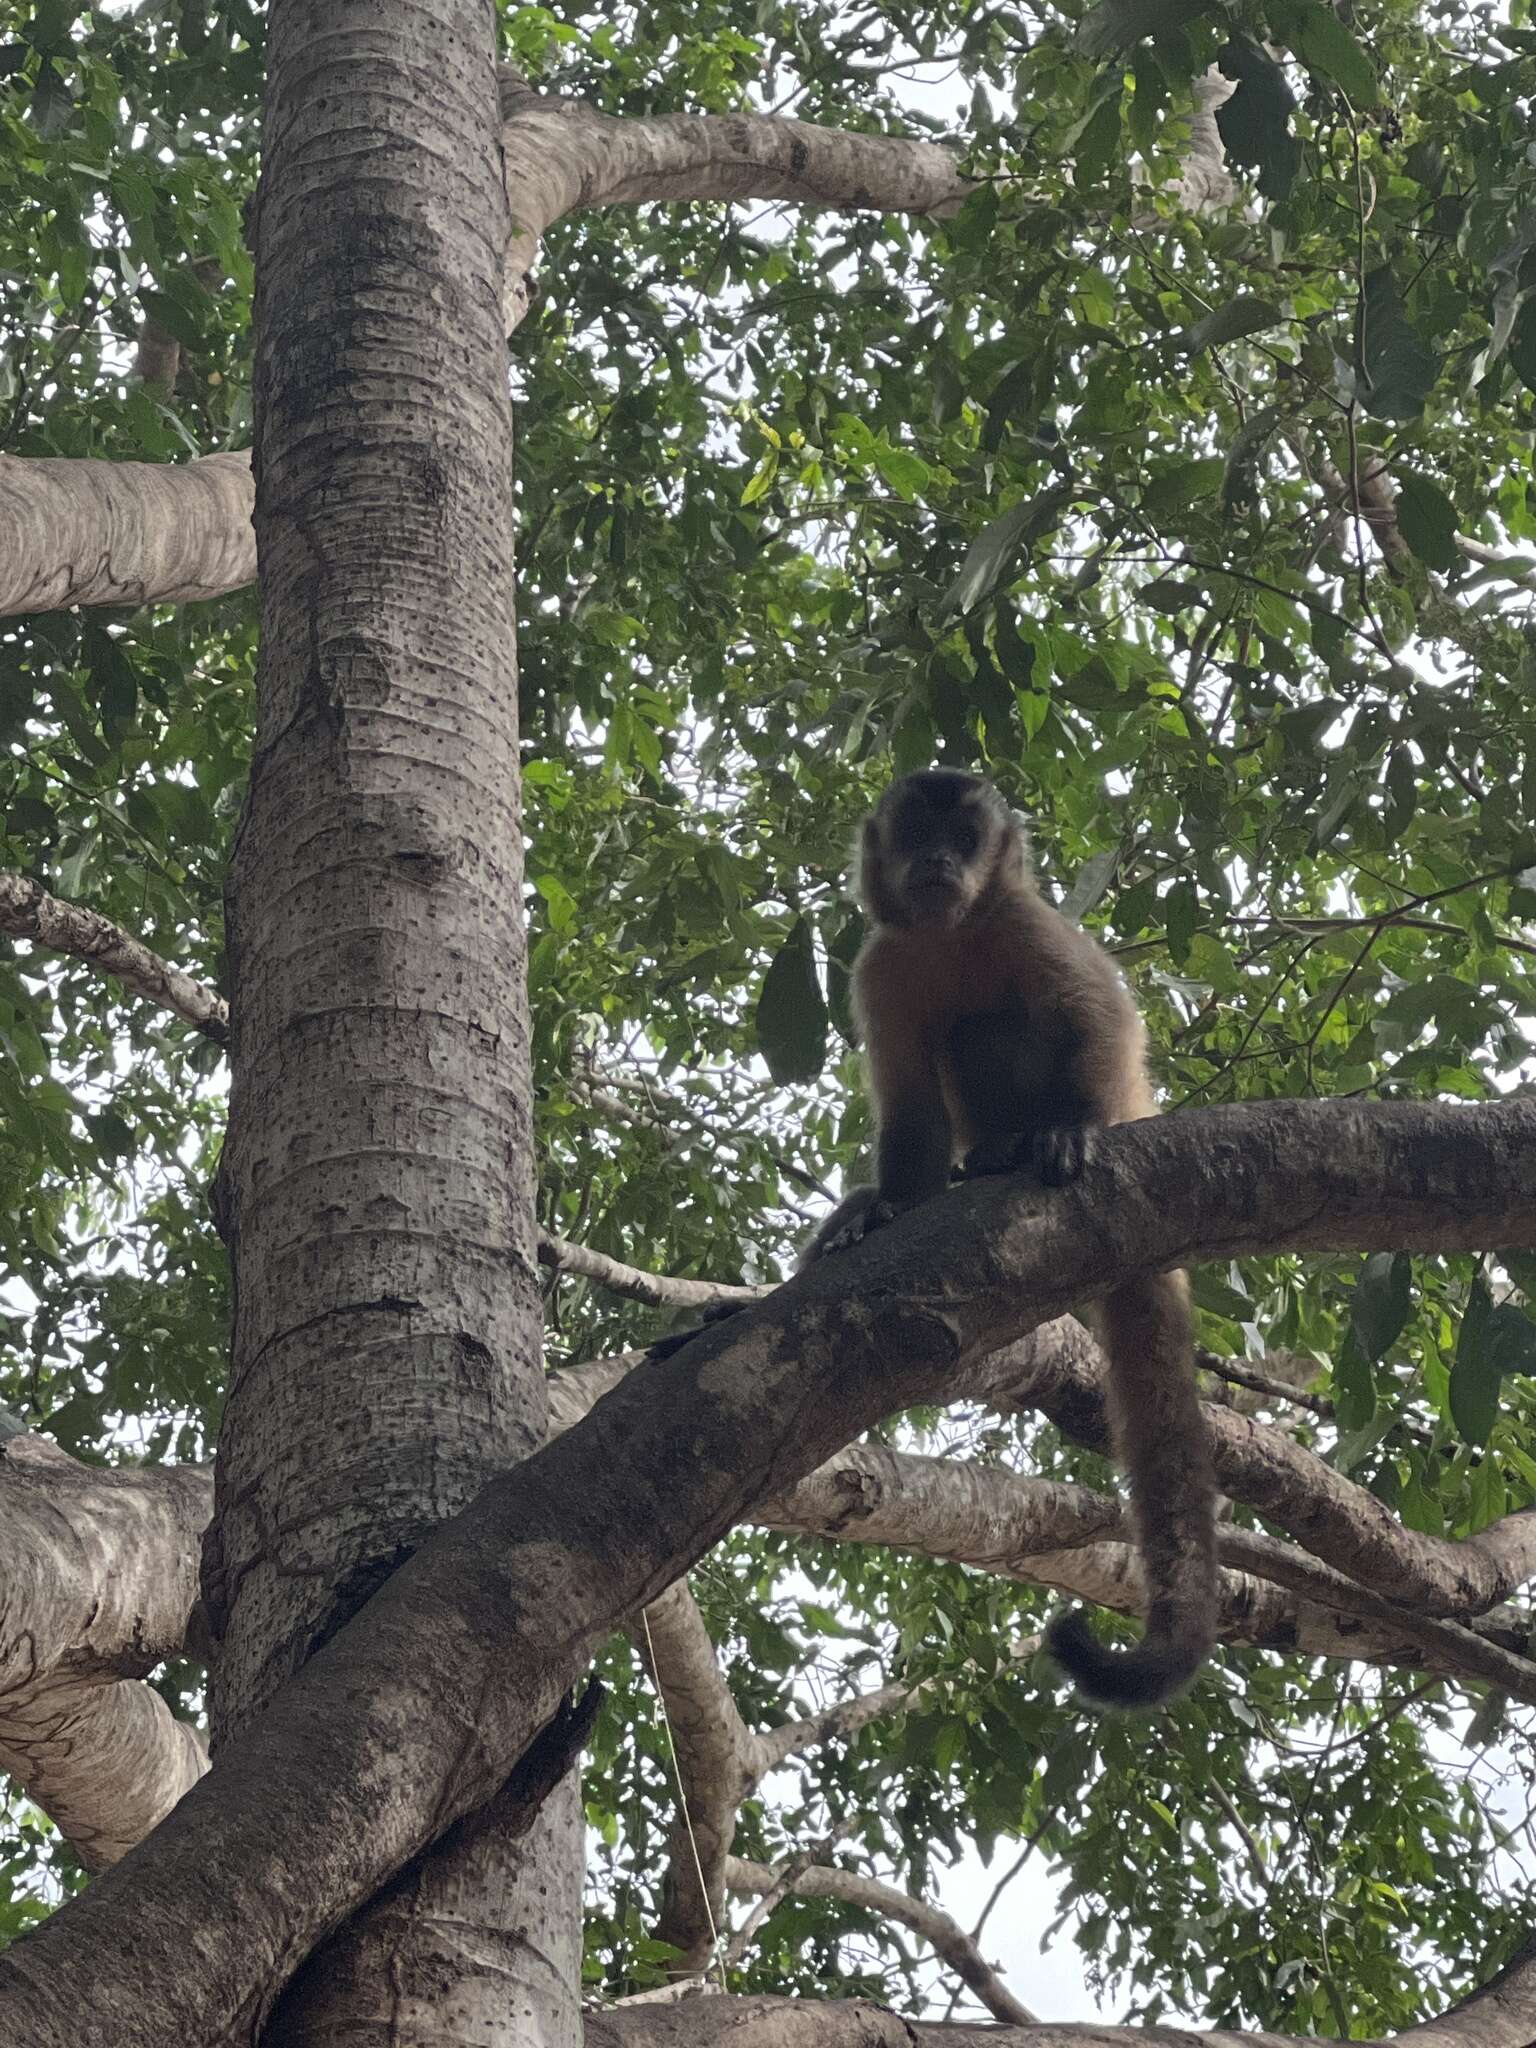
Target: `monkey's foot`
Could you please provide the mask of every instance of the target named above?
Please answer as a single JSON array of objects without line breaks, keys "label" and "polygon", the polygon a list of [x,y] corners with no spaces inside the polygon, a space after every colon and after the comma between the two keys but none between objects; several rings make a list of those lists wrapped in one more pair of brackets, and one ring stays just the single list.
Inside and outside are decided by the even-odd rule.
[{"label": "monkey's foot", "polygon": [[1091,1155],[1094,1135],[1088,1127],[1079,1124],[1045,1128],[1034,1135],[1031,1162],[1038,1177],[1045,1186],[1061,1186],[1079,1177]]},{"label": "monkey's foot", "polygon": [[837,1231],[820,1245],[819,1254],[824,1255],[852,1248],[873,1231],[893,1221],[899,1212],[893,1204],[883,1199],[875,1198],[847,1219]]},{"label": "monkey's foot", "polygon": [[961,1171],[964,1180],[1010,1172],[1028,1167],[1045,1186],[1062,1186],[1079,1176],[1090,1155],[1094,1135],[1087,1126],[1063,1124],[985,1141],[968,1152]]}]

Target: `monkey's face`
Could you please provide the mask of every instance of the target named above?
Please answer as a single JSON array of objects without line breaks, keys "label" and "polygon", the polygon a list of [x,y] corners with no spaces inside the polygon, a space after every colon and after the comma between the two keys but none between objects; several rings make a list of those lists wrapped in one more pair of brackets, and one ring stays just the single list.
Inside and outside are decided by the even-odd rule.
[{"label": "monkey's face", "polygon": [[906,776],[889,788],[866,828],[861,877],[862,892],[875,916],[909,926],[953,926],[964,920],[997,874],[1006,839],[1018,830],[997,792],[981,778],[949,770],[935,770]]}]

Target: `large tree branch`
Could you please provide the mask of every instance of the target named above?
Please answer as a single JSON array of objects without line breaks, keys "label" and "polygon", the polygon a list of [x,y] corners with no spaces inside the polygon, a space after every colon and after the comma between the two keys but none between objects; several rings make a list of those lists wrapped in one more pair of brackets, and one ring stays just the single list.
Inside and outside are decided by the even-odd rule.
[{"label": "large tree branch", "polygon": [[0,1611],[0,1766],[54,1819],[92,1870],[114,1862],[150,1831],[205,1769],[202,1741],[141,1678],[158,1662],[180,1650],[197,1583],[201,1533],[211,1505],[210,1475],[193,1467],[146,1472],[89,1469],[43,1438],[17,1434],[0,1449],[0,1553],[5,1575]]},{"label": "large tree branch", "polygon": [[643,1611],[638,1639],[665,1706],[679,1780],[657,1936],[680,1951],[677,1973],[694,1977],[708,1965],[721,1926],[728,1860],[740,1804],[754,1781],[755,1739],[741,1717],[717,1659],[715,1647],[686,1580],[679,1580]]},{"label": "large tree branch", "polygon": [[[1122,1504],[1087,1489],[1019,1474],[1007,1468],[927,1458],[864,1442],[844,1450],[782,1496],[755,1509],[754,1519],[771,1527],[905,1550],[991,1572],[1127,1613],[1143,1612],[1144,1593],[1137,1554],[1127,1539]],[[1407,1666],[1454,1678],[1484,1680],[1536,1704],[1536,1663],[1523,1653],[1523,1627],[1511,1625],[1504,1642],[1399,1608],[1289,1545],[1230,1525],[1219,1536],[1224,1571],[1218,1633],[1227,1641],[1295,1653]],[[1027,1389],[1038,1350],[1075,1353],[1092,1342],[1078,1326],[1064,1319],[999,1356],[1016,1361],[1021,1384]]]},{"label": "large tree branch", "polygon": [[[736,201],[769,199],[818,208],[937,214],[955,210],[972,188],[950,150],[918,139],[842,132],[773,115],[684,115],[619,120],[578,102],[538,96],[509,75],[503,86],[503,146],[508,191],[517,223],[504,274],[503,303],[508,333],[527,311],[529,269],[546,229],[574,209],[681,199]],[[0,615],[91,605],[174,603],[226,594],[250,583],[256,574],[249,454],[228,452],[177,465],[0,457]]]},{"label": "large tree branch", "polygon": [[[273,1996],[319,1939],[456,1819],[490,1799],[612,1627],[675,1580],[726,1530],[884,1415],[941,1394],[959,1369],[1134,1272],[1261,1251],[1536,1246],[1536,1105],[1520,1100],[1485,1107],[1297,1101],[1198,1112],[1116,1128],[1075,1187],[1052,1195],[1010,1179],[958,1190],[790,1282],[762,1304],[626,1378],[586,1417],[437,1530],[222,1753],[218,1765],[127,1858],[0,1959],[0,2043],[6,2048],[144,2048],[174,2038],[190,2048],[257,2025]],[[198,1926],[200,1969],[185,1969],[185,1928]]]},{"label": "large tree branch", "polygon": [[64,609],[72,606],[186,602],[226,594],[255,580],[255,544],[250,522],[253,496],[248,454],[228,452],[177,465],[0,456],[0,615]]}]

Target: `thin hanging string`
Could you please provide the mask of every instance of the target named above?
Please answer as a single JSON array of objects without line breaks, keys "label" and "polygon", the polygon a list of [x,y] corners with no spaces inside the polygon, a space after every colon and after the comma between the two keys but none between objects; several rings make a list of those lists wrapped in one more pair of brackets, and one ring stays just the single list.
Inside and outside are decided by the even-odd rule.
[{"label": "thin hanging string", "polygon": [[656,1659],[647,1610],[642,1607],[641,1615],[651,1672],[664,1729],[674,1777],[699,1889],[710,1934],[712,1963],[718,1976],[721,1992],[727,1989],[725,1966],[719,1931],[715,1921],[679,1764],[673,1731],[662,1686],[656,1676]]}]

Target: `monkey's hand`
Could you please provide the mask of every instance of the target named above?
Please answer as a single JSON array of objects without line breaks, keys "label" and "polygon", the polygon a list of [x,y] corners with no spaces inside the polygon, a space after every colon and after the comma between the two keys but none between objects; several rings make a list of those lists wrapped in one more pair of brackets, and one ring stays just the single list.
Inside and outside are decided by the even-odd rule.
[{"label": "monkey's hand", "polygon": [[1079,1176],[1090,1157],[1096,1134],[1094,1127],[1085,1125],[1058,1125],[984,1141],[969,1152],[962,1168],[963,1178],[970,1179],[1014,1171],[1028,1166],[1045,1187],[1063,1186]]}]

